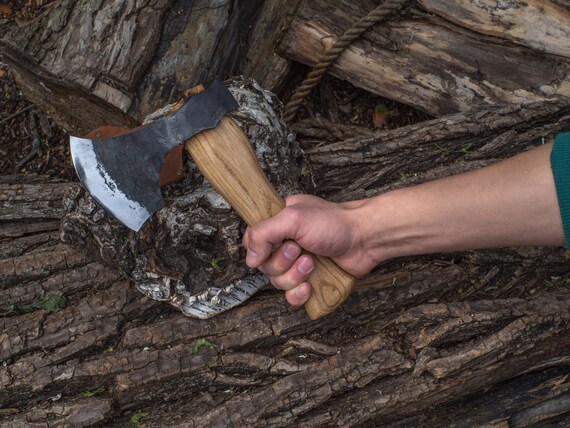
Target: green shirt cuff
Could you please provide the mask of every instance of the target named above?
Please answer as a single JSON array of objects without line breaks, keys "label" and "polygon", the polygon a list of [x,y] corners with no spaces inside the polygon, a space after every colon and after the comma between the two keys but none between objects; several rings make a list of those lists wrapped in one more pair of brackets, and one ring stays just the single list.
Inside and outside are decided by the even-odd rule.
[{"label": "green shirt cuff", "polygon": [[567,248],[570,248],[570,133],[562,133],[557,136],[554,143],[551,155],[551,164],[557,195]]}]

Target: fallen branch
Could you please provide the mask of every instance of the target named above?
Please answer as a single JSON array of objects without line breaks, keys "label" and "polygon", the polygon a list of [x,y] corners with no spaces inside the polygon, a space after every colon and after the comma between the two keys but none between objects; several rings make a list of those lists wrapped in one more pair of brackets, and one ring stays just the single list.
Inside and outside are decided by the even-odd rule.
[{"label": "fallen branch", "polygon": [[0,121],[0,126],[6,123],[10,120],[27,111],[37,106],[35,104],[31,104],[10,115],[4,119]]}]

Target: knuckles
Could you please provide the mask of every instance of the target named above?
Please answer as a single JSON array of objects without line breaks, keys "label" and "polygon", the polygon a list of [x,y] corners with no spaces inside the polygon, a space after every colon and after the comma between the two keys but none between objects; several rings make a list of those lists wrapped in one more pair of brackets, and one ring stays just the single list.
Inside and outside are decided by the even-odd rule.
[{"label": "knuckles", "polygon": [[245,242],[244,243],[248,249],[256,250],[263,242],[263,237],[261,232],[258,227],[254,226],[248,228],[246,234],[244,236]]}]

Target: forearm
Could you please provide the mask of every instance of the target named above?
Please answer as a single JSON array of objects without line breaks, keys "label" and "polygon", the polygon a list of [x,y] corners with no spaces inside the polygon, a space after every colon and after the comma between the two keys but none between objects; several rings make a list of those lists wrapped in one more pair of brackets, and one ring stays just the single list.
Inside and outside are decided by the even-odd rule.
[{"label": "forearm", "polygon": [[359,218],[367,219],[361,239],[373,258],[377,262],[400,256],[481,248],[536,245],[564,245],[564,236],[550,163],[551,144],[546,144],[535,149],[494,165],[478,170],[404,189],[399,189],[369,200],[355,202],[353,206]]}]

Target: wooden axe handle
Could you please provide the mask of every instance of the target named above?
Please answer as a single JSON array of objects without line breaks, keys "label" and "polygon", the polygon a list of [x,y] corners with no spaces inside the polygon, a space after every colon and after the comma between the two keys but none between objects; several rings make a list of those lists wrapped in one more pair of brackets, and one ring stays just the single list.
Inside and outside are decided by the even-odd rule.
[{"label": "wooden axe handle", "polygon": [[[230,204],[248,225],[255,225],[275,215],[285,207],[284,201],[277,193],[263,172],[251,147],[248,138],[237,124],[230,117],[224,117],[216,128],[202,132],[186,141],[185,145],[197,166],[207,179]],[[305,307],[311,319],[315,320],[335,310],[349,295],[356,279],[344,271],[329,258],[312,255],[315,262],[315,268],[308,278],[314,292]]]}]

